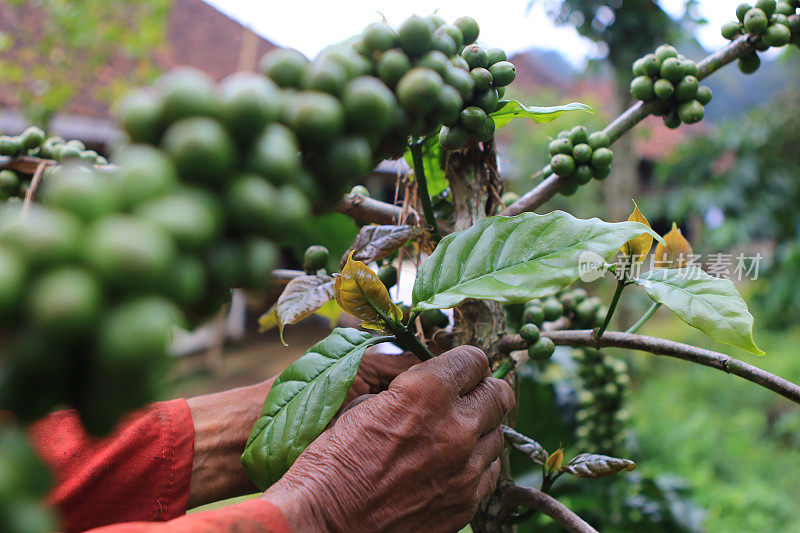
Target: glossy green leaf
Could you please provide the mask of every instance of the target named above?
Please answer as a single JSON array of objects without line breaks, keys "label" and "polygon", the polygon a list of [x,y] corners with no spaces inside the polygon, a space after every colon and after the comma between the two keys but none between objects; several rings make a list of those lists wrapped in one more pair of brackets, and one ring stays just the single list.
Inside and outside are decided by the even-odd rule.
[{"label": "glossy green leaf", "polygon": [[267,396],[260,417],[253,428],[242,456],[242,462],[247,473],[259,488],[263,490],[278,480],[312,441],[318,437],[341,406],[356,375],[366,349],[380,340],[364,332],[350,328],[337,328],[327,337],[309,349],[306,353],[284,370],[274,383]]},{"label": "glossy green leaf", "polygon": [[489,116],[494,118],[496,129],[502,128],[515,118],[527,118],[539,123],[548,123],[553,121],[566,112],[575,111],[582,111],[593,113],[595,112],[590,106],[580,103],[571,103],[559,106],[540,107],[534,106],[526,106],[516,100],[505,100],[500,103],[499,108]]},{"label": "glossy green leaf", "polygon": [[622,471],[632,471],[636,468],[636,464],[632,460],[618,458],[604,455],[583,453],[574,458],[567,464],[562,466],[560,470],[581,478],[594,479],[610,476]]},{"label": "glossy green leaf", "polygon": [[564,212],[557,211],[544,215],[525,213],[512,217],[495,216],[482,219],[469,229],[451,234],[443,239],[430,257],[425,260],[417,276],[413,292],[414,307],[418,310],[453,307],[466,298],[473,298],[498,301],[504,303],[519,303],[553,294],[577,280],[590,263],[596,269],[613,256],[622,244],[637,236],[648,233],[660,239],[651,229],[637,222],[608,223],[596,218],[585,220],[576,218]]},{"label": "glossy green leaf", "polygon": [[765,355],[755,344],[753,337],[753,317],[749,312],[747,306],[732,281],[711,276],[696,266],[678,269],[660,269],[652,270],[635,279],[635,283],[643,288],[651,299],[666,306],[683,321],[721,342],[736,346],[758,355]]},{"label": "glossy green leaf", "polygon": [[[438,139],[438,134],[428,136],[424,141],[421,148],[422,158],[429,196],[432,198],[446,190],[449,186],[449,182],[446,176],[445,167],[448,152],[442,149]],[[404,157],[409,167],[414,168],[413,159],[410,150],[406,150]]]}]

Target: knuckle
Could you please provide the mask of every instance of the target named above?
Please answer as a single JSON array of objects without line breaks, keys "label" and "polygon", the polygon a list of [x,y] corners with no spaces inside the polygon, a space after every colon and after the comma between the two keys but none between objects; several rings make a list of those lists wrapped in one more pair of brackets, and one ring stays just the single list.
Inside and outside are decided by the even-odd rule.
[{"label": "knuckle", "polygon": [[516,400],[514,392],[512,388],[506,381],[492,377],[488,377],[483,380],[487,383],[493,396],[494,402],[500,405],[504,414],[508,414],[515,405],[516,404]]},{"label": "knuckle", "polygon": [[485,353],[480,349],[476,347],[468,345],[463,345],[452,349],[438,357],[444,361],[451,361],[462,370],[468,369],[482,375],[488,373],[490,368],[488,359]]}]

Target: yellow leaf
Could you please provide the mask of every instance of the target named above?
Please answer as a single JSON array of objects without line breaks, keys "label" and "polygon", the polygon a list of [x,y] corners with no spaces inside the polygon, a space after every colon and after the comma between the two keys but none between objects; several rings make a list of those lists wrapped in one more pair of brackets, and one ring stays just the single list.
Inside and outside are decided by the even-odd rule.
[{"label": "yellow leaf", "polygon": [[330,300],[327,302],[314,313],[319,316],[320,316],[329,320],[331,327],[335,327],[339,319],[343,312],[335,300]]},{"label": "yellow leaf", "polygon": [[655,253],[655,266],[658,268],[682,268],[686,266],[690,257],[693,253],[692,247],[682,234],[681,230],[677,226],[674,221],[671,229],[664,237],[666,245],[659,243],[656,248]]},{"label": "yellow leaf", "polygon": [[560,469],[563,463],[563,451],[561,447],[549,456],[545,464],[548,471],[555,471]]},{"label": "yellow leaf", "polygon": [[[632,257],[634,264],[642,263],[652,247],[653,237],[649,234],[643,234],[626,242],[620,249],[623,254]],[[641,223],[650,228],[649,222],[639,209],[634,200],[634,210],[627,220]]]},{"label": "yellow leaf", "polygon": [[353,316],[362,320],[362,326],[371,329],[383,329],[389,320],[398,323],[402,321],[402,311],[391,300],[386,288],[374,272],[362,262],[353,260],[352,257],[354,252],[351,252],[341,273],[335,276],[334,292],[336,301],[343,310]]},{"label": "yellow leaf", "polygon": [[277,326],[278,325],[278,321],[276,309],[276,305],[273,305],[269,310],[264,313],[258,318],[259,330],[260,333],[263,333]]}]

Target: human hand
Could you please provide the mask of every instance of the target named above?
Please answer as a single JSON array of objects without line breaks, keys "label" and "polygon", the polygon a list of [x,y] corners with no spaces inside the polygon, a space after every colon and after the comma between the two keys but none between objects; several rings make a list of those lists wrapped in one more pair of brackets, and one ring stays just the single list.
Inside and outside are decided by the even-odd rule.
[{"label": "human hand", "polygon": [[280,508],[296,531],[452,531],[464,526],[473,515],[479,503],[493,491],[499,475],[503,440],[499,424],[514,404],[514,394],[507,382],[489,377],[489,362],[478,348],[462,346],[416,366],[398,376],[386,390],[364,401],[342,414],[338,420],[305,450],[281,480],[265,493],[265,497]]}]

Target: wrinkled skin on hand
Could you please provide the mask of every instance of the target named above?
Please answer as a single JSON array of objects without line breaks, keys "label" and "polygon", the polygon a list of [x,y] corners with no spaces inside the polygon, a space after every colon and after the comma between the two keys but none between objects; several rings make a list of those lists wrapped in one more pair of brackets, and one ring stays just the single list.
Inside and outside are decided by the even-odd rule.
[{"label": "wrinkled skin on hand", "polygon": [[410,531],[443,532],[457,530],[469,521],[480,502],[491,494],[498,480],[503,441],[499,423],[514,405],[514,392],[506,382],[490,377],[488,359],[478,348],[462,346],[411,368],[392,381],[387,390],[371,397],[344,412],[335,423],[307,448],[281,480],[265,493],[265,497],[282,509],[295,531],[344,531],[353,532]]}]

